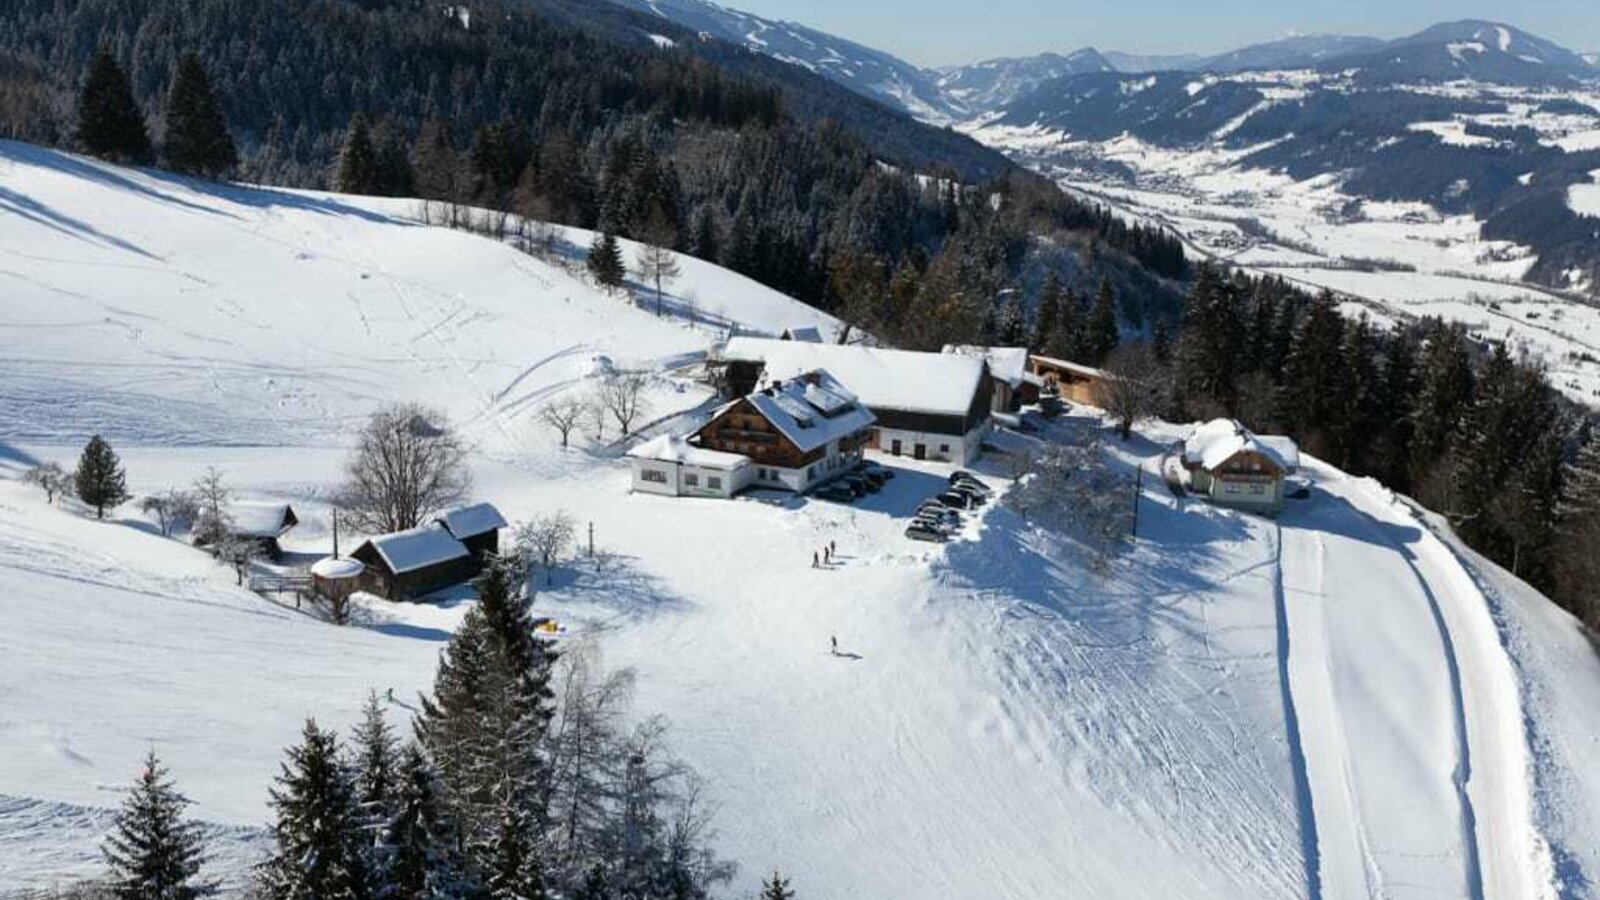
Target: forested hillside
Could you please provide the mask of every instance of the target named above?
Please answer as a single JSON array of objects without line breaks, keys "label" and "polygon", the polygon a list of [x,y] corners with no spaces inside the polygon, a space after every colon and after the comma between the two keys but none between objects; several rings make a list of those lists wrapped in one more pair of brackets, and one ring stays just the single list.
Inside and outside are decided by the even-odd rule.
[{"label": "forested hillside", "polygon": [[[75,98],[92,54],[104,48],[124,66],[159,150],[173,70],[184,53],[194,53],[209,73],[240,150],[239,178],[258,182],[462,201],[647,240],[708,258],[827,309],[841,303],[838,254],[843,247],[915,282],[922,308],[947,317],[913,336],[918,343],[981,339],[1008,287],[1027,295],[1054,269],[1084,292],[1107,278],[1119,288],[1129,322],[1176,311],[1179,297],[1169,281],[1186,275],[1180,246],[1156,230],[1130,228],[963,137],[919,124],[802,70],[603,3],[533,0],[450,9],[411,0],[277,0],[248,4],[170,0],[21,0],[0,10],[0,134],[57,146],[77,144]],[[358,134],[375,160],[375,173],[360,184],[334,184],[331,174],[343,148]]]}]

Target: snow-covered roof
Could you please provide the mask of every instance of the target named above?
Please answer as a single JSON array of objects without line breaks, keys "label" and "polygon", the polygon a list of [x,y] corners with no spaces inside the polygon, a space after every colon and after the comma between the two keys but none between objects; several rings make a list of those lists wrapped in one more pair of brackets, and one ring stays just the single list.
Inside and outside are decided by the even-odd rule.
[{"label": "snow-covered roof", "polygon": [[1013,388],[1019,387],[1026,379],[1028,373],[1029,351],[1025,348],[999,347],[989,347],[977,345],[946,345],[943,349],[943,353],[984,359],[989,367],[991,376],[998,380],[1006,382]]},{"label": "snow-covered roof", "polygon": [[1184,442],[1184,459],[1186,464],[1198,466],[1208,471],[1216,469],[1241,452],[1253,452],[1268,458],[1286,472],[1299,469],[1298,447],[1292,439],[1280,436],[1264,437],[1256,435],[1234,419],[1216,419],[1197,428]]},{"label": "snow-covered roof", "polygon": [[455,538],[463,540],[507,527],[507,522],[493,504],[486,502],[455,508],[442,512],[435,517],[435,521],[441,523]]},{"label": "snow-covered roof", "polygon": [[230,520],[230,532],[237,536],[255,538],[277,538],[294,522],[291,506],[285,503],[240,501],[230,504],[227,510]]},{"label": "snow-covered roof", "polygon": [[1109,375],[1103,370],[1057,358],[1034,354],[1030,358],[1048,367],[1062,370],[1088,378],[1095,379],[1106,379]]},{"label": "snow-covered roof", "polygon": [[749,459],[742,455],[706,449],[692,445],[683,437],[667,434],[663,434],[642,443],[628,451],[627,456],[635,459],[671,463],[711,469],[731,470],[750,463]]},{"label": "snow-covered roof", "polygon": [[321,559],[312,565],[311,570],[312,575],[316,577],[333,580],[351,579],[360,577],[365,572],[365,565],[358,560],[347,556],[338,558],[330,557]]},{"label": "snow-covered roof", "polygon": [[782,334],[790,341],[813,343],[823,343],[823,338],[820,328],[813,326],[788,327]]},{"label": "snow-covered roof", "polygon": [[826,370],[818,370],[801,373],[772,387],[758,391],[746,398],[770,423],[802,452],[807,452],[868,428],[876,422],[876,416]]},{"label": "snow-covered roof", "polygon": [[763,362],[766,378],[786,381],[809,371],[825,369],[871,409],[962,415],[970,409],[984,377],[984,358],[833,344],[814,344],[737,336],[728,342],[722,354],[726,361]]},{"label": "snow-covered roof", "polygon": [[392,571],[401,574],[439,564],[469,557],[471,552],[438,522],[405,531],[374,537],[368,541]]}]

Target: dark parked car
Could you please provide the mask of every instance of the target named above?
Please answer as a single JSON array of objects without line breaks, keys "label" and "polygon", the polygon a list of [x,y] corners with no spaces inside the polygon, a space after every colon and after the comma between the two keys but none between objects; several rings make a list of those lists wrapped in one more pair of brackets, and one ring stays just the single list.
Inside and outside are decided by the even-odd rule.
[{"label": "dark parked car", "polygon": [[909,539],[932,542],[943,542],[947,537],[942,531],[913,523],[907,527],[905,534]]},{"label": "dark parked car", "polygon": [[970,494],[951,492],[941,494],[934,498],[947,507],[958,510],[968,510],[977,505]]},{"label": "dark parked car", "polygon": [[965,484],[958,484],[950,488],[947,493],[958,494],[970,498],[972,505],[980,505],[985,504],[988,500],[988,495]]},{"label": "dark parked car", "polygon": [[949,482],[952,487],[961,486],[969,487],[986,495],[991,494],[993,490],[970,473],[963,471],[957,471],[950,476]]},{"label": "dark parked car", "polygon": [[867,468],[863,468],[856,471],[854,474],[866,480],[870,483],[880,488],[892,477],[883,470],[878,470]]},{"label": "dark parked car", "polygon": [[882,479],[887,480],[894,479],[896,472],[892,469],[873,462],[868,462],[863,465],[863,471],[870,475],[881,476]]},{"label": "dark parked car", "polygon": [[855,474],[849,474],[842,476],[841,480],[859,493],[875,493],[881,490],[881,486],[863,476]]},{"label": "dark parked car", "polygon": [[858,494],[845,484],[839,483],[833,483],[817,490],[814,495],[821,499],[847,503],[852,502],[857,498]]}]

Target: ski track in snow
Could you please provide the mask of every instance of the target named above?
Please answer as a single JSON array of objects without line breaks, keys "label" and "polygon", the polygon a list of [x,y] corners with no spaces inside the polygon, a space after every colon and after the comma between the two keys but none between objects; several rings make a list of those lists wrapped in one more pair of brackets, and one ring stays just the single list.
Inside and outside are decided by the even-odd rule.
[{"label": "ski track in snow", "polygon": [[[1324,896],[1400,898],[1446,894],[1476,899],[1553,897],[1553,874],[1548,852],[1532,821],[1531,771],[1515,677],[1483,596],[1451,553],[1371,482],[1353,480],[1319,467],[1319,490],[1311,510],[1289,509],[1282,522],[1285,610],[1291,636],[1290,681],[1298,710],[1315,817],[1320,885]],[[1410,675],[1383,684],[1366,682],[1384,656]],[[1429,620],[1440,641],[1432,653],[1417,646],[1418,622]],[[1328,580],[1330,555],[1338,572],[1364,571],[1362,578]],[[1418,759],[1411,748],[1451,748],[1448,754]],[[1421,741],[1406,735],[1417,728],[1433,735]]]}]

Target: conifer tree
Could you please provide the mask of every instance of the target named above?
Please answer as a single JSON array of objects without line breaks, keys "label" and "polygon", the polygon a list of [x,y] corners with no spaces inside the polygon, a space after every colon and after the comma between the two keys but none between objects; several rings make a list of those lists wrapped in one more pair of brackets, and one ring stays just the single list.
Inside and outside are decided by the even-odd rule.
[{"label": "conifer tree", "polygon": [[1064,295],[1059,275],[1051,271],[1038,297],[1034,328],[1029,345],[1030,350],[1035,353],[1043,353],[1054,339],[1058,326],[1058,319]]},{"label": "conifer tree", "polygon": [[334,182],[335,190],[344,193],[363,195],[378,194],[380,185],[379,162],[367,118],[358,112],[350,121],[337,166]]},{"label": "conifer tree", "polygon": [[120,900],[195,900],[212,892],[212,887],[196,880],[204,859],[203,835],[197,825],[182,820],[182,814],[189,801],[180,795],[153,751],[146,758],[144,769],[117,814],[102,851],[110,871],[110,892]]},{"label": "conifer tree", "polygon": [[609,292],[622,287],[625,282],[626,270],[619,244],[616,237],[612,232],[606,231],[597,236],[588,253],[587,266],[589,271],[599,285]]},{"label": "conifer tree", "polygon": [[1086,327],[1085,362],[1095,366],[1101,366],[1121,342],[1114,294],[1109,281],[1103,278]]},{"label": "conifer tree", "polygon": [[1429,489],[1420,493],[1420,499],[1433,505],[1433,485],[1449,447],[1452,433],[1464,413],[1472,395],[1474,378],[1471,362],[1466,351],[1464,331],[1456,326],[1435,328],[1426,345],[1420,377],[1421,382],[1413,416],[1413,434],[1410,449],[1411,482],[1415,486]]},{"label": "conifer tree", "polygon": [[102,47],[94,57],[78,100],[77,144],[83,152],[117,162],[141,163],[148,161],[151,147],[143,115],[134,98],[128,76],[110,52]]},{"label": "conifer tree", "polygon": [[181,58],[174,75],[167,104],[164,152],[168,165],[178,172],[214,177],[224,174],[238,165],[237,151],[206,73],[197,55],[188,52]]},{"label": "conifer tree", "polygon": [[336,733],[322,730],[312,721],[306,722],[301,743],[287,750],[287,759],[271,793],[271,804],[277,817],[271,828],[276,847],[259,869],[261,890],[269,900],[369,900],[372,895],[364,831],[352,781],[342,764]]},{"label": "conifer tree", "polygon": [[764,879],[760,900],[795,900],[796,895],[790,885],[790,881],[782,876],[779,872],[775,871],[770,879]]},{"label": "conifer tree", "polygon": [[1554,562],[1562,598],[1570,604],[1572,609],[1592,627],[1600,627],[1600,592],[1594,589],[1600,582],[1600,554],[1594,551],[1600,544],[1600,431],[1589,436],[1565,472],[1562,497],[1558,510],[1558,537]]},{"label": "conifer tree", "polygon": [[455,851],[457,837],[455,828],[443,809],[437,774],[419,746],[412,744],[401,752],[394,786],[393,813],[383,841],[388,853],[387,864],[382,874],[380,900],[447,900],[451,898],[471,896],[471,884]]},{"label": "conifer tree", "polygon": [[1153,357],[1158,364],[1164,367],[1170,365],[1172,356],[1170,327],[1166,319],[1158,318],[1152,328],[1151,351]]},{"label": "conifer tree", "polygon": [[1384,483],[1401,492],[1410,492],[1410,447],[1414,428],[1413,419],[1418,388],[1417,367],[1420,345],[1413,328],[1402,327],[1390,335],[1384,350],[1381,376],[1374,403],[1375,416],[1380,427],[1375,447],[1369,462],[1372,469]]},{"label": "conifer tree", "polygon": [[387,721],[376,691],[370,691],[363,710],[363,717],[355,730],[353,743],[356,798],[358,803],[381,814],[389,805],[396,778],[396,740]]},{"label": "conifer tree", "polygon": [[483,871],[508,873],[538,864],[536,845],[514,846],[506,842],[503,830],[510,821],[530,843],[547,817],[550,777],[547,741],[553,709],[549,679],[554,657],[534,635],[528,605],[515,572],[517,564],[510,560],[489,567],[476,584],[481,602],[470,611],[442,655],[432,698],[425,698],[417,729],[423,744],[438,765],[449,810],[462,827],[468,852]]},{"label": "conifer tree", "polygon": [[1343,356],[1344,321],[1331,294],[1324,293],[1315,300],[1303,316],[1287,358],[1283,379],[1281,419],[1289,424],[1291,432],[1314,453],[1342,463],[1341,455],[1349,445],[1349,427],[1344,405],[1347,399],[1346,368]]},{"label": "conifer tree", "polygon": [[97,518],[103,519],[107,508],[114,508],[127,500],[129,496],[125,482],[125,473],[115,452],[99,435],[94,435],[82,451],[75,478],[76,493],[81,501],[96,508]]},{"label": "conifer tree", "polygon": [[1197,419],[1232,413],[1236,405],[1240,350],[1239,318],[1232,286],[1226,283],[1213,265],[1207,263],[1200,266],[1185,312],[1183,334],[1173,354],[1175,369],[1175,399],[1183,412]]}]

